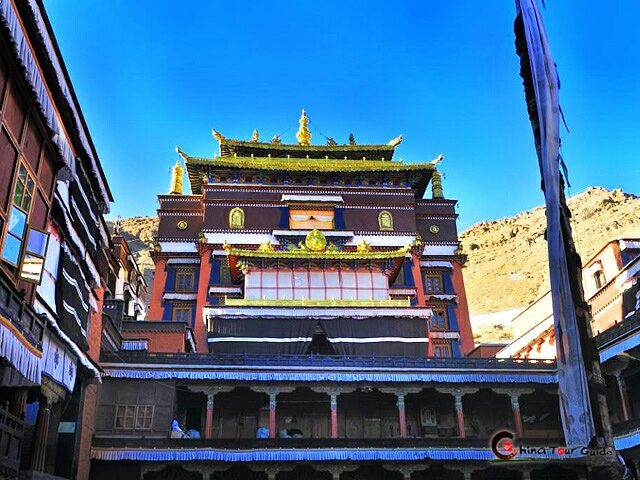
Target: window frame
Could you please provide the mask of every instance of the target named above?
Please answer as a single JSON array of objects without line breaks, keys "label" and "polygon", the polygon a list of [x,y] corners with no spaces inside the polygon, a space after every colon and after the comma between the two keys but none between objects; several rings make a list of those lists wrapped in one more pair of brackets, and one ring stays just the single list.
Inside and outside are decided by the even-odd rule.
[{"label": "window frame", "polygon": [[[452,344],[449,342],[439,342],[433,344],[433,354],[434,358],[449,358],[453,357],[453,353]],[[438,350],[443,351],[441,350],[446,350],[447,355],[437,355],[436,353]]]},{"label": "window frame", "polygon": [[[443,273],[439,272],[425,272],[424,277],[424,287],[427,294],[433,295],[444,294],[444,277]],[[439,283],[439,290],[429,290],[429,279],[437,279]]]},{"label": "window frame", "polygon": [[[187,270],[188,269],[182,269],[180,270],[176,270],[176,273],[174,289],[175,292],[195,292],[195,270],[191,269]],[[190,277],[190,288],[179,288],[179,281],[181,277],[185,278]]]},{"label": "window frame", "polygon": [[[0,251],[0,259],[15,268],[19,268],[21,263],[25,243],[26,233],[29,227],[29,214],[16,205],[12,202],[9,208],[7,222],[5,222],[5,229],[2,244],[2,248]],[[23,232],[21,237],[19,237],[10,231],[10,226],[9,228],[10,221],[14,208],[25,215],[24,227]],[[20,242],[20,246],[18,254],[17,264],[3,255],[6,247],[6,242],[9,237],[12,237],[16,239]]]},{"label": "window frame", "polygon": [[[155,411],[155,405],[147,404],[116,404],[113,427],[113,430],[120,431],[147,431],[153,429],[153,419]],[[124,426],[118,427],[118,421],[120,417],[119,413],[121,409],[133,408],[133,414],[129,416],[125,415],[121,418],[126,419],[131,419],[131,427]],[[149,425],[145,426],[139,427],[139,418],[143,408],[146,413],[150,408],[150,415],[142,417],[143,420],[148,420]]]},{"label": "window frame", "polygon": [[[193,320],[193,310],[191,306],[187,306],[177,305],[179,306],[174,306],[172,310],[172,321],[177,322],[184,322],[188,324],[190,326]],[[177,313],[180,312],[188,312],[189,317],[189,321],[185,321],[184,319],[178,319],[177,317]]]},{"label": "window frame", "polygon": [[[25,238],[23,242],[22,251],[20,258],[20,262],[18,270],[18,279],[36,285],[40,285],[44,271],[44,267],[46,259],[46,255],[50,237],[50,235],[48,231],[31,226],[27,224]],[[33,279],[23,276],[23,268],[25,259],[27,254],[31,255],[42,260],[42,268],[37,281]],[[29,235],[33,230],[42,234],[46,237],[44,247],[44,253],[42,254],[28,250]]]},{"label": "window frame", "polygon": [[[430,322],[430,329],[433,331],[446,331],[450,328],[448,313],[446,307],[437,307],[431,309],[433,313]],[[443,320],[442,324],[438,323],[435,325],[434,320],[436,312],[442,312]]]}]

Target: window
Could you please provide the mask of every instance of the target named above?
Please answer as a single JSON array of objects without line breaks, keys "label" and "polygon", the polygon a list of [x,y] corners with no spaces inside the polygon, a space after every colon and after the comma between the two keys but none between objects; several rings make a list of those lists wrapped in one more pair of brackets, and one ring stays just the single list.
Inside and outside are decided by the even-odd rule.
[{"label": "window", "polygon": [[393,224],[393,219],[392,214],[388,211],[385,210],[380,212],[378,217],[379,229],[385,231],[391,231],[394,229]]},{"label": "window", "polygon": [[33,195],[34,185],[35,185],[33,180],[29,175],[25,167],[21,164],[19,168],[19,172],[14,194],[13,204],[28,213],[30,208]]},{"label": "window", "polygon": [[27,234],[27,242],[19,273],[20,279],[36,284],[40,284],[45,262],[45,253],[46,253],[49,235],[45,232],[29,227]]},{"label": "window", "polygon": [[334,210],[295,210],[291,209],[289,216],[289,229],[307,229],[330,230],[334,228]]},{"label": "window", "polygon": [[221,262],[220,269],[220,283],[223,284],[230,284],[232,283],[229,263],[227,257],[224,257]]},{"label": "window", "polygon": [[439,294],[443,293],[443,274],[435,274],[431,273],[425,275],[425,284],[426,292],[430,294]]},{"label": "window", "polygon": [[443,358],[452,357],[452,352],[451,345],[447,343],[442,343],[444,344],[434,344],[434,356],[437,358]]},{"label": "window", "polygon": [[604,274],[602,270],[598,270],[593,274],[596,290],[597,290],[601,289],[605,284],[606,283],[606,279]]},{"label": "window", "polygon": [[16,180],[13,198],[6,235],[2,251],[2,258],[9,263],[19,268],[19,278],[32,283],[39,284],[41,279],[48,240],[48,233],[29,227],[28,222],[29,211],[31,207],[35,185],[34,181],[27,171],[24,165],[20,164],[18,170],[18,176]]},{"label": "window", "polygon": [[179,270],[176,274],[176,278],[175,291],[193,291],[194,287],[194,283],[195,275],[194,271],[190,270]]},{"label": "window", "polygon": [[445,309],[432,309],[433,315],[431,319],[431,328],[434,330],[448,330],[449,326],[447,313]]},{"label": "window", "polygon": [[173,321],[180,322],[184,322],[191,326],[192,308],[190,307],[174,307],[173,312]]},{"label": "window", "polygon": [[2,254],[3,259],[16,266],[18,266],[27,223],[27,214],[15,206],[13,206],[11,210],[5,242]]},{"label": "window", "polygon": [[291,269],[270,270],[252,269],[245,275],[245,298],[260,300],[315,300],[324,301],[357,300],[387,300],[389,294],[388,279],[382,271],[322,269],[316,268],[291,270]]},{"label": "window", "polygon": [[154,408],[152,405],[118,405],[117,407],[115,421],[115,429],[122,430],[150,430],[152,427],[153,412]]}]

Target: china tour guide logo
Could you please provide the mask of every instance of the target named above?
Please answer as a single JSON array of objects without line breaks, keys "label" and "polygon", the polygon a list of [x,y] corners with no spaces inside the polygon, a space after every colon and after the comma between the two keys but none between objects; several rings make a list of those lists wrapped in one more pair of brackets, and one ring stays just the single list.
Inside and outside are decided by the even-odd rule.
[{"label": "china tour guide logo", "polygon": [[516,447],[514,440],[515,436],[512,432],[504,430],[495,433],[491,439],[490,446],[492,452],[499,460],[510,460],[517,456],[545,458],[570,457],[583,457],[591,458],[595,461],[595,457],[603,458],[615,454],[614,450],[606,447],[596,448],[582,447],[550,446],[525,446],[521,444]]},{"label": "china tour guide logo", "polygon": [[491,450],[496,457],[502,460],[509,460],[513,458],[517,455],[519,450],[513,444],[514,434],[507,431],[499,431],[491,438]]}]

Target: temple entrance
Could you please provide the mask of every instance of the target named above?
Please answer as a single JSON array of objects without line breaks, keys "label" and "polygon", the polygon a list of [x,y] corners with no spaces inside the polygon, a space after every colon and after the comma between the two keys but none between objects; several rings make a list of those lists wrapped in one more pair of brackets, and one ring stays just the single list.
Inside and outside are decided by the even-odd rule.
[{"label": "temple entrance", "polygon": [[307,354],[320,355],[336,355],[336,353],[328,339],[325,333],[321,334],[317,334],[313,335],[312,340],[309,345],[307,352]]}]

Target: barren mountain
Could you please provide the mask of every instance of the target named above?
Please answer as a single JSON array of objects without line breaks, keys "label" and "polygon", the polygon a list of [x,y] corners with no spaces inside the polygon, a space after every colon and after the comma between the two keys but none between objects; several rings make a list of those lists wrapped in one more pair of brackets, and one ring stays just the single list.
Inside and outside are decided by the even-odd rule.
[{"label": "barren mountain", "polygon": [[[548,288],[547,246],[544,237],[546,222],[544,207],[538,207],[512,217],[479,223],[466,230],[460,235],[463,251],[469,257],[463,273],[471,312],[475,319],[485,319],[473,327],[478,341],[495,341],[509,339],[510,333],[504,321],[513,316],[515,310],[524,307]],[[586,261],[611,239],[622,237],[640,237],[640,197],[617,190],[610,191],[600,187],[592,187],[568,200],[573,217],[573,234],[581,256]],[[153,238],[157,231],[157,217],[134,217],[122,220],[122,231],[136,255],[139,264],[145,271],[145,276],[151,284],[153,265],[149,253]],[[510,310],[501,318],[499,312]]]},{"label": "barren mountain", "polygon": [[[471,313],[475,320],[474,331],[477,341],[492,341],[509,339],[510,333],[504,322],[514,315],[514,310],[524,307],[549,288],[549,279],[547,259],[547,246],[544,237],[546,225],[545,208],[538,207],[512,217],[477,224],[460,234],[463,252],[468,254],[468,261],[464,270],[464,277]],[[572,224],[574,240],[583,261],[587,261],[608,241],[616,238],[640,236],[640,197],[617,190],[610,191],[600,187],[593,187],[567,200],[572,213]],[[488,316],[507,310],[512,311],[500,320],[498,315]]]}]

